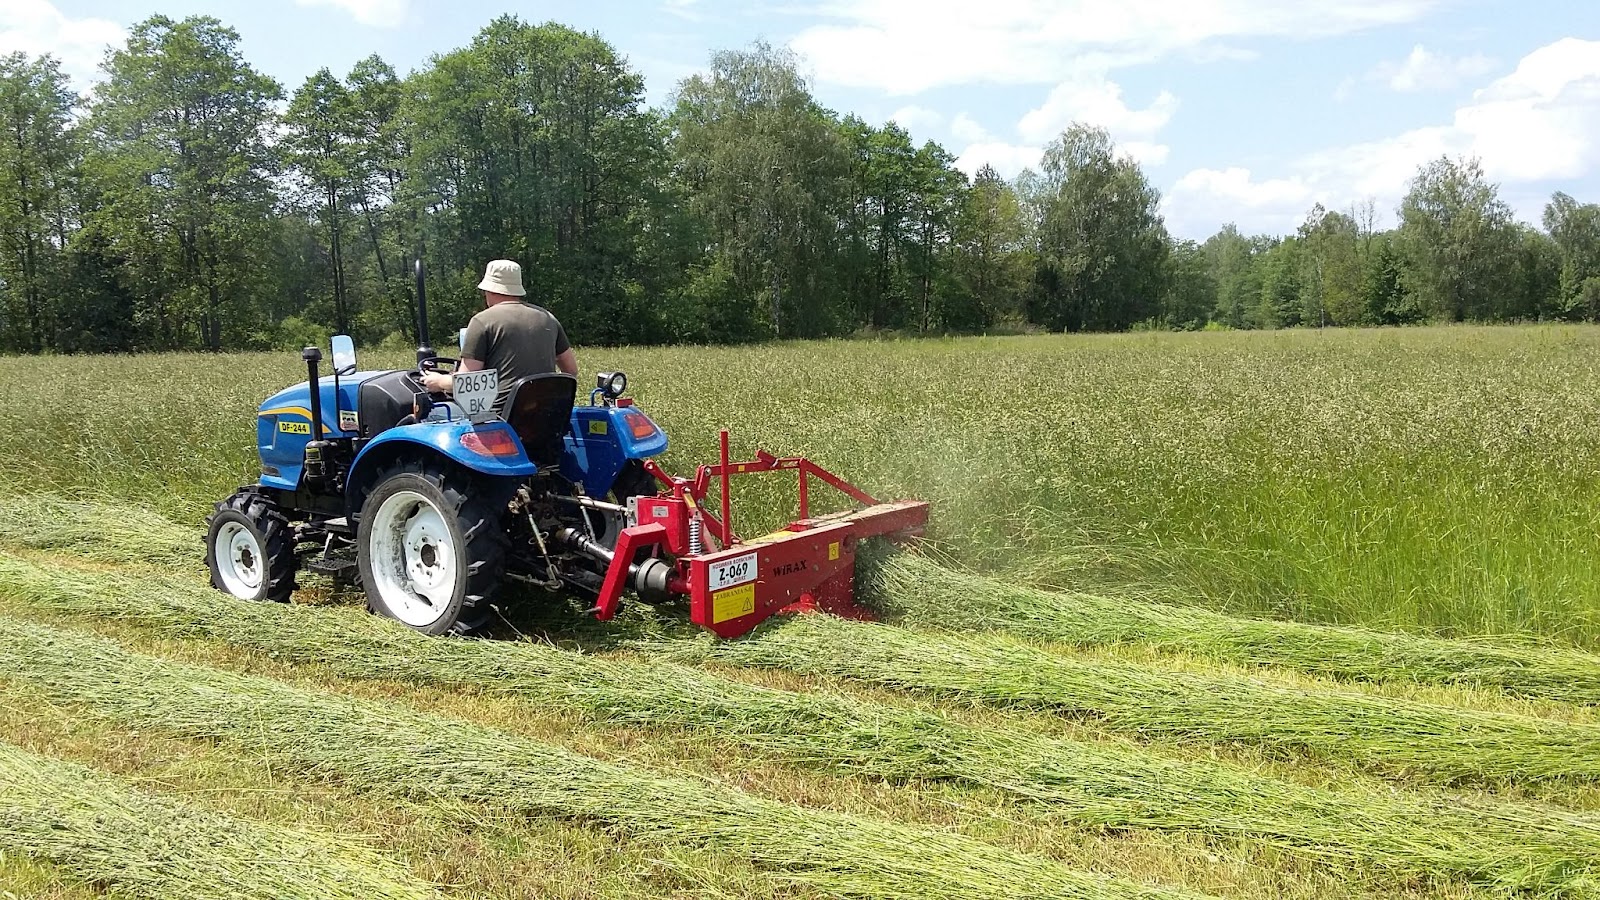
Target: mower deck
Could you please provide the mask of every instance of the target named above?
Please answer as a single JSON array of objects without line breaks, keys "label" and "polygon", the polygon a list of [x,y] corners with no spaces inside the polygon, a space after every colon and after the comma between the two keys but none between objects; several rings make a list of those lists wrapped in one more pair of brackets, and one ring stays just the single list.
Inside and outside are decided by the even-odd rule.
[{"label": "mower deck", "polygon": [[853,603],[856,546],[861,540],[882,535],[898,540],[919,534],[928,517],[928,504],[919,500],[877,504],[864,509],[799,520],[778,531],[687,560],[691,621],[725,638],[746,633],[762,620],[782,611],[818,610],[853,617],[865,614]]}]

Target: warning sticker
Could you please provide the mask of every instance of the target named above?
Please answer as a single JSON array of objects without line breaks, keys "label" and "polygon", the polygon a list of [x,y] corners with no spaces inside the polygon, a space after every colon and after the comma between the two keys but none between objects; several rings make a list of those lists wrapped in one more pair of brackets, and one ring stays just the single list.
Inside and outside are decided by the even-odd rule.
[{"label": "warning sticker", "polygon": [[712,595],[712,623],[716,624],[754,613],[755,600],[755,583],[748,583],[741,586],[717,592]]},{"label": "warning sticker", "polygon": [[831,542],[828,547],[828,558],[830,562],[838,559],[840,555],[840,542]]}]

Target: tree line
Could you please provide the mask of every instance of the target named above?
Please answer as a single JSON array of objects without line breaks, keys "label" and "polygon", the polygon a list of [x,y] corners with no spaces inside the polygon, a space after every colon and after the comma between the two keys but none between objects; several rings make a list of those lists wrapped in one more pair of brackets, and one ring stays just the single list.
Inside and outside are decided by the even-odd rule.
[{"label": "tree line", "polygon": [[669,109],[647,108],[642,77],[600,36],[501,16],[471,41],[403,77],[376,55],[341,76],[323,68],[290,93],[242,58],[237,33],[212,17],[153,17],[133,27],[125,45],[110,49],[93,92],[79,97],[52,57],[0,56],[0,351],[72,352],[297,347],[341,330],[368,342],[415,342],[411,266],[424,259],[441,329],[462,322],[481,305],[473,285],[490,257],[521,261],[532,298],[555,311],[578,343],[730,342],[885,331],[962,334],[997,329],[1259,328],[1600,317],[1600,207],[1555,194],[1538,230],[1519,224],[1475,160],[1442,158],[1419,169],[1392,230],[1375,229],[1375,209],[1313,210],[1292,236],[1246,236],[1230,225],[1203,243],[1174,240],[1159,215],[1160,195],[1103,130],[1075,123],[1047,147],[1039,167],[1008,181],[986,166],[969,179],[942,146],[820,106],[790,52],[765,45],[714,54],[708,72],[681,81]]}]

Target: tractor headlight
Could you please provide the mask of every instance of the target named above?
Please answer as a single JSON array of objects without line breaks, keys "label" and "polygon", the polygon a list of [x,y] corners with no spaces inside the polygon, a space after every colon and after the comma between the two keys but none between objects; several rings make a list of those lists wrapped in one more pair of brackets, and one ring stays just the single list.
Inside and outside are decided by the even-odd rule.
[{"label": "tractor headlight", "polygon": [[627,378],[624,372],[616,372],[614,373],[600,373],[597,380],[597,388],[608,397],[613,399],[619,397],[625,392],[627,385]]}]

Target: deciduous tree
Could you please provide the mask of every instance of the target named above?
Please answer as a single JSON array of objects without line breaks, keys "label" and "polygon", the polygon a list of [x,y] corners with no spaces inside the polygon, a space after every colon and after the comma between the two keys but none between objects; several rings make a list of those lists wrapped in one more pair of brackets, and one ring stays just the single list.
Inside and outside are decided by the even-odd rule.
[{"label": "deciduous tree", "polygon": [[56,324],[51,314],[51,294],[58,288],[64,249],[72,228],[71,178],[79,157],[78,129],[72,124],[72,110],[77,100],[55,60],[49,57],[31,59],[20,52],[0,57],[0,316],[0,344],[35,352],[52,346]]},{"label": "deciduous tree", "polygon": [[1420,308],[1432,315],[1453,321],[1503,319],[1505,298],[1511,293],[1509,274],[1514,264],[1517,236],[1510,207],[1499,197],[1497,186],[1488,181],[1478,160],[1443,157],[1421,167],[1401,205],[1400,245],[1406,261],[1405,284]]},{"label": "deciduous tree", "polygon": [[123,262],[122,279],[139,304],[137,321],[152,346],[182,347],[186,329],[197,328],[204,347],[221,350],[230,323],[240,335],[253,324],[246,321],[258,307],[251,296],[268,288],[263,283],[278,160],[268,137],[276,121],[272,105],[282,97],[278,83],[254,70],[240,55],[237,33],[211,17],[196,16],[179,21],[157,15],[133,27],[126,47],[109,55],[90,119],[95,144],[87,163],[102,201],[87,218],[96,237]]},{"label": "deciduous tree", "polygon": [[1046,148],[1042,164],[1039,195],[1038,268],[1031,317],[1054,330],[1120,330],[1154,315],[1162,287],[1170,241],[1158,210],[1160,196],[1130,157],[1117,155],[1106,130],[1076,123]]}]

